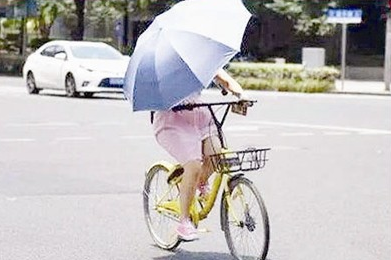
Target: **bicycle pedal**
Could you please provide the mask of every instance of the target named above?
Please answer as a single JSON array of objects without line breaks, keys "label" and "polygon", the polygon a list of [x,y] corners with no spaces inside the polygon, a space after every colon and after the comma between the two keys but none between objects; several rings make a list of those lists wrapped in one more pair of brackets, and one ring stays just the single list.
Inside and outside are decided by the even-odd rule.
[{"label": "bicycle pedal", "polygon": [[184,172],[184,168],[180,165],[176,165],[175,168],[172,173],[168,176],[167,181],[168,184],[170,184],[176,179],[180,177]]}]

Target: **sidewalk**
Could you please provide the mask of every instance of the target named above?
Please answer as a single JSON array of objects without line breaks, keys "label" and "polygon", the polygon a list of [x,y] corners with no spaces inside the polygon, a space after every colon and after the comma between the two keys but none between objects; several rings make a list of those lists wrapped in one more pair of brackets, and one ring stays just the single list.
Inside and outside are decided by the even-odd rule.
[{"label": "sidewalk", "polygon": [[343,86],[341,81],[337,79],[336,85],[336,89],[331,93],[350,94],[363,94],[378,95],[382,95],[391,96],[391,92],[385,90],[385,83],[380,81],[373,81],[351,80],[345,80]]}]

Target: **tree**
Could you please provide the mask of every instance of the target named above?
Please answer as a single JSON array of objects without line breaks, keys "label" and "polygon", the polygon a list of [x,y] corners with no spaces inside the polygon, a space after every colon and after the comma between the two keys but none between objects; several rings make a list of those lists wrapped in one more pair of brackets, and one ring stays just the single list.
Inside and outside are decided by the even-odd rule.
[{"label": "tree", "polygon": [[[326,23],[326,18],[325,11],[329,8],[337,7],[342,8],[354,7],[359,8],[364,8],[375,3],[368,3],[371,1],[363,0],[274,0],[270,1],[254,0],[252,5],[258,6],[262,5],[286,17],[294,22],[295,29],[301,34],[315,36],[322,36],[334,33],[335,25]],[[388,6],[388,0],[376,0],[377,5]]]},{"label": "tree", "polygon": [[268,3],[264,6],[276,12],[285,16],[290,20],[294,21],[294,28],[300,33],[306,35],[312,35],[323,36],[332,33],[334,30],[335,26],[331,24],[326,23],[326,17],[325,12],[328,8],[337,6],[337,1],[331,0],[321,1],[323,0],[273,0],[273,3]]},{"label": "tree", "polygon": [[38,0],[38,4],[39,8],[38,13],[38,17],[32,18],[35,25],[35,29],[39,31],[41,38],[45,40],[49,38],[51,28],[56,20],[60,15],[64,14],[66,10],[69,10],[69,3],[61,1],[43,0]]},{"label": "tree", "polygon": [[87,0],[74,0],[74,3],[76,8],[75,13],[77,17],[77,26],[74,28],[73,29],[71,33],[71,36],[73,40],[83,40],[84,34],[84,28],[85,6],[85,1]]},{"label": "tree", "polygon": [[98,0],[92,2],[92,7],[95,11],[95,13],[100,15],[93,15],[89,17],[90,22],[94,24],[98,24],[105,21],[105,19],[117,20],[118,21],[122,20],[123,31],[121,42],[122,40],[122,48],[125,53],[129,47],[129,41],[128,36],[129,32],[129,14],[137,14],[139,17],[146,10],[149,4],[149,0]]},{"label": "tree", "polygon": [[131,45],[128,38],[129,32],[129,27],[128,27],[130,19],[134,21],[148,21],[160,13],[166,10],[170,6],[180,0],[159,1],[157,0],[96,0],[92,2],[92,7],[97,15],[91,16],[89,20],[93,23],[98,24],[106,19],[117,20],[122,20],[123,27],[124,31],[122,41],[123,51],[127,53]]}]

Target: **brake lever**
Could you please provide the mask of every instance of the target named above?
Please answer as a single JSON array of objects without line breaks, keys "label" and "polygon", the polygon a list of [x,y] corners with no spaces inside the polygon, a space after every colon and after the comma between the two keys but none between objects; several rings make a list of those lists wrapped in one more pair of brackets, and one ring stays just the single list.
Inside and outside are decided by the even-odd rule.
[{"label": "brake lever", "polygon": [[256,100],[240,100],[237,102],[244,106],[251,107],[258,101]]}]

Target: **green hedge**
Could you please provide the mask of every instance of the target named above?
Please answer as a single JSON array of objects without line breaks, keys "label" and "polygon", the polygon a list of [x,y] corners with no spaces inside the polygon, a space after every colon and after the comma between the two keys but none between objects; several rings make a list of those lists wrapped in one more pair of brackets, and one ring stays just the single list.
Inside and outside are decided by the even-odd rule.
[{"label": "green hedge", "polygon": [[314,69],[306,69],[303,65],[295,64],[256,63],[238,62],[228,64],[228,69],[229,73],[246,89],[259,90],[284,91],[304,92],[308,93],[327,92],[335,88],[335,81],[339,76],[339,71],[332,67],[325,67]]},{"label": "green hedge", "polygon": [[20,76],[22,76],[22,71],[25,60],[25,57],[16,55],[14,55],[0,54],[0,74]]},{"label": "green hedge", "polygon": [[[305,69],[303,65],[292,64],[258,63],[235,62],[229,64],[228,69],[229,73],[246,89],[256,90],[285,91],[313,93],[332,91],[335,87],[335,81],[339,76],[339,71],[332,67],[326,67],[315,69]],[[25,58],[21,56],[0,54],[0,74],[21,76]]]}]

